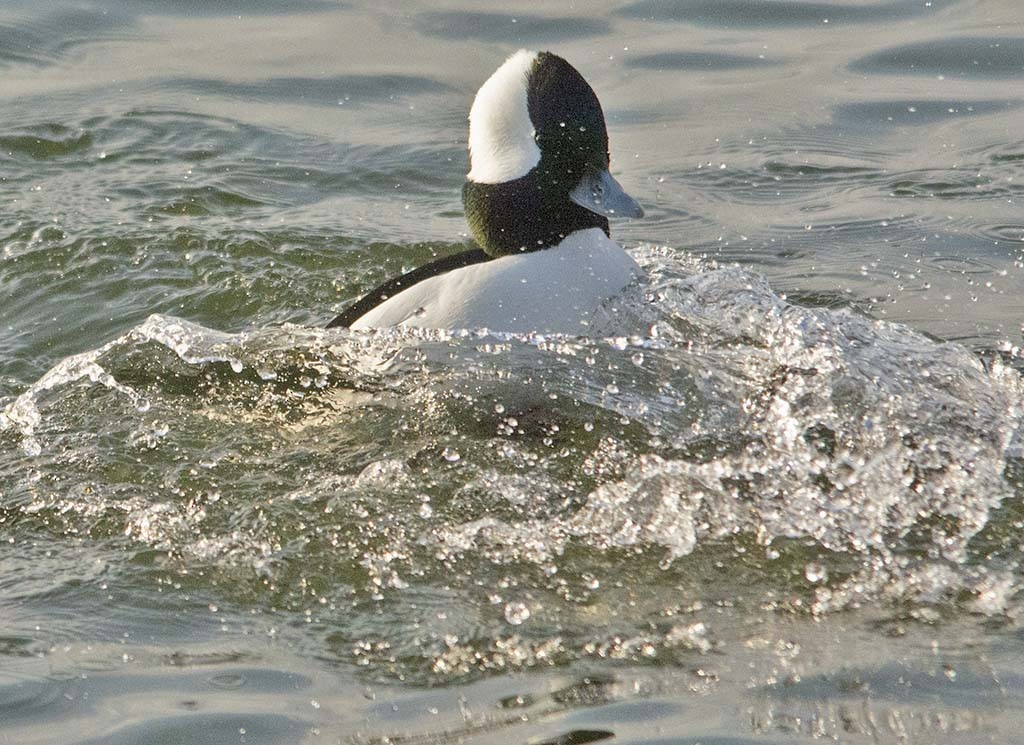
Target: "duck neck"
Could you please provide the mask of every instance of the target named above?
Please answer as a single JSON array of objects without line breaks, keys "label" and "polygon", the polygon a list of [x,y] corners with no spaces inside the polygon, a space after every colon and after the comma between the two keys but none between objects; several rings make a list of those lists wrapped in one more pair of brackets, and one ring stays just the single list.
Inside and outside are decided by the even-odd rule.
[{"label": "duck neck", "polygon": [[463,202],[466,216],[474,237],[482,249],[492,257],[511,255],[539,250],[557,245],[567,236],[576,231],[597,227],[610,236],[608,219],[576,204],[569,199],[567,191],[552,188],[552,184],[544,182],[538,175],[538,168],[524,176],[511,181],[490,184],[467,181],[463,188]]}]

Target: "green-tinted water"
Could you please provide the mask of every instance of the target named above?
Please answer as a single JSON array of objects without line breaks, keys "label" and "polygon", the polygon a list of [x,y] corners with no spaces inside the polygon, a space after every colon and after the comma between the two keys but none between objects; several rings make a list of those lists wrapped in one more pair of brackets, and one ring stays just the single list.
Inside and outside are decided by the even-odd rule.
[{"label": "green-tinted water", "polygon": [[[178,1],[75,4],[10,2],[0,10],[0,741],[6,743],[585,743],[1012,742],[1021,726],[1021,422],[1024,400],[1021,378],[1024,14],[1011,0],[820,2],[736,0],[490,6]],[[649,217],[613,228],[650,275],[622,304],[645,334],[607,340],[476,333],[327,333],[319,328],[368,287],[467,242],[458,193],[467,168],[465,117],[477,86],[519,46],[550,48],[574,62],[602,97],[610,129],[614,171]]]}]

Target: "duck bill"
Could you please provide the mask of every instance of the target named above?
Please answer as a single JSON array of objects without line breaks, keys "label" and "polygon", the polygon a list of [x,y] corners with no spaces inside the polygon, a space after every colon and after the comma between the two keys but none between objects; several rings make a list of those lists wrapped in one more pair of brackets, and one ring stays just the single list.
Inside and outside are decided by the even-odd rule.
[{"label": "duck bill", "polygon": [[577,204],[596,213],[609,217],[639,218],[643,216],[644,212],[640,205],[628,195],[619,183],[615,180],[607,169],[599,170],[592,168],[587,170],[577,185],[570,193],[569,198]]}]

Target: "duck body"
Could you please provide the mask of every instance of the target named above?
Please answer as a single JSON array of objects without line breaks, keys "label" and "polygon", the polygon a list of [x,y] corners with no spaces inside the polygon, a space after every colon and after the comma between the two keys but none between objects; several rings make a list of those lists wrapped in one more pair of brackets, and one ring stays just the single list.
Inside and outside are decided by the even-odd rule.
[{"label": "duck body", "polygon": [[556,246],[536,251],[504,256],[458,268],[421,280],[378,305],[351,324],[353,330],[395,326],[431,328],[481,328],[511,332],[535,332],[585,335],[608,300],[622,291],[641,272],[635,261],[598,227],[572,232]]},{"label": "duck body", "polygon": [[607,130],[598,97],[576,69],[552,53],[521,50],[510,57],[480,88],[471,109],[469,141],[471,169],[463,188],[463,203],[470,228],[478,248],[433,262],[377,287],[328,325],[363,329],[396,326],[431,328],[486,328],[493,331],[587,334],[603,308],[641,272],[635,262],[610,236],[608,217],[640,217],[643,211],[610,175]]}]

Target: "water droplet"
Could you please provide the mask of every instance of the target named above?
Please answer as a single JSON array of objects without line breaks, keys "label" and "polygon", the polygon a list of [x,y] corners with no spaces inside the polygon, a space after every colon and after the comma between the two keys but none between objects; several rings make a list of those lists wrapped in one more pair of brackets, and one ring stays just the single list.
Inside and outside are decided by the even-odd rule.
[{"label": "water droplet", "polygon": [[520,625],[527,620],[532,615],[529,609],[523,602],[515,601],[506,604],[504,608],[504,615],[507,622],[512,625]]},{"label": "water droplet", "polygon": [[442,452],[442,456],[446,461],[451,462],[458,462],[461,458],[460,453],[456,450],[450,447],[446,447]]},{"label": "water droplet", "polygon": [[806,565],[804,573],[807,580],[813,583],[819,583],[827,581],[828,577],[828,572],[826,567],[822,564],[818,562],[811,562]]}]

